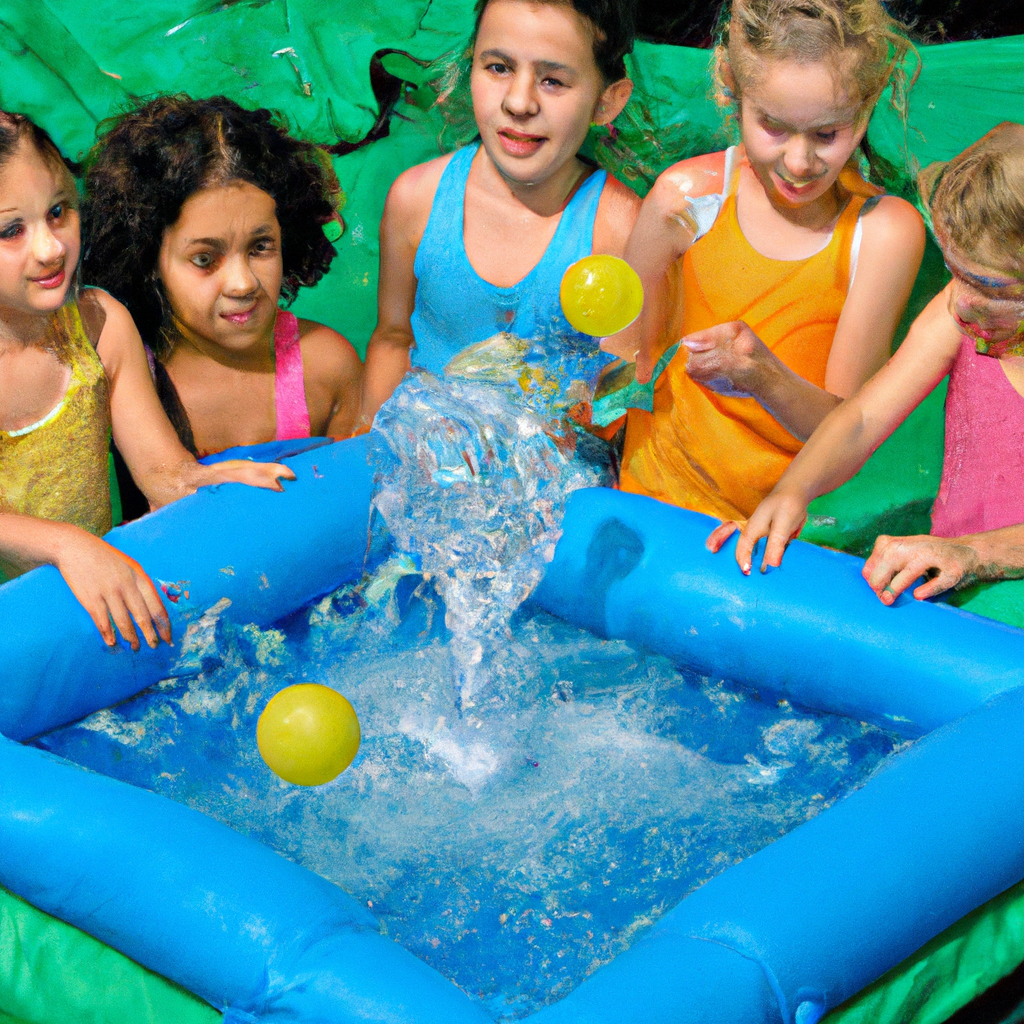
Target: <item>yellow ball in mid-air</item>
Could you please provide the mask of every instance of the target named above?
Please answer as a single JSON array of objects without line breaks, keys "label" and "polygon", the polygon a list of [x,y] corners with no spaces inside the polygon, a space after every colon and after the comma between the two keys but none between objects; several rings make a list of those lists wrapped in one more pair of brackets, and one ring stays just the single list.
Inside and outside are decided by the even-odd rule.
[{"label": "yellow ball in mid-air", "polygon": [[361,738],[358,719],[352,706],[346,698],[331,688],[317,684],[297,684],[285,688],[272,697],[257,722],[257,742],[261,756],[272,771],[287,782],[305,786],[321,785],[334,779],[350,765],[358,750]]},{"label": "yellow ball in mid-air", "polygon": [[565,272],[560,287],[560,300],[565,317],[576,331],[597,337],[607,337],[624,329],[639,316],[643,305],[643,289],[639,276],[625,261],[610,255],[600,254],[585,257],[572,264]]}]

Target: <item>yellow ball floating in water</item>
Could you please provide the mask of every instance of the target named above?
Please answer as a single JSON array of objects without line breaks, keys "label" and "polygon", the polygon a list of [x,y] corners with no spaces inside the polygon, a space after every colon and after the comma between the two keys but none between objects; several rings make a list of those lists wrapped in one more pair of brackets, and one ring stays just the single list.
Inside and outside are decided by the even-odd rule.
[{"label": "yellow ball floating in water", "polygon": [[572,264],[565,272],[560,287],[560,300],[565,317],[573,328],[579,332],[598,337],[613,335],[630,325],[640,314],[643,304],[643,289],[639,276],[625,261],[610,255],[600,254],[585,257]]},{"label": "yellow ball floating in water", "polygon": [[346,698],[331,688],[317,684],[297,684],[285,688],[272,697],[257,722],[257,742],[261,756],[272,771],[287,782],[305,786],[321,785],[334,779],[349,766],[358,751],[361,737],[358,719],[352,706]]}]

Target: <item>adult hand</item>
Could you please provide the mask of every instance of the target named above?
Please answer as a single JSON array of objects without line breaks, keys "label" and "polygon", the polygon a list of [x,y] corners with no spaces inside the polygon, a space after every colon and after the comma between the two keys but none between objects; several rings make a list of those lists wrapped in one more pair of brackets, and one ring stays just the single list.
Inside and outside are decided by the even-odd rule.
[{"label": "adult hand", "polygon": [[712,531],[706,542],[707,550],[717,553],[732,534],[737,530],[741,531],[736,547],[735,555],[737,563],[744,574],[749,575],[755,546],[763,538],[768,537],[760,569],[764,573],[769,566],[778,568],[789,543],[798,536],[807,518],[807,502],[797,496],[783,492],[772,492],[762,501],[745,525],[732,521],[726,521]]},{"label": "adult hand", "polygon": [[714,327],[688,335],[681,340],[681,344],[689,353],[686,368],[690,377],[719,394],[731,397],[750,397],[761,391],[767,374],[779,361],[745,323],[737,321],[720,324]]},{"label": "adult hand", "polygon": [[170,622],[156,587],[137,562],[100,539],[76,527],[67,527],[54,563],[76,597],[91,617],[108,646],[114,647],[116,639],[110,620],[135,652],[141,648],[136,625],[151,648],[157,648],[161,639],[170,645],[172,640]]},{"label": "adult hand", "polygon": [[977,574],[978,556],[974,548],[957,540],[923,535],[904,537],[882,535],[877,538],[871,555],[864,565],[863,574],[869,585],[884,604],[890,605],[917,579],[924,576],[927,580],[913,591],[914,598],[920,600],[927,599],[971,580]]}]

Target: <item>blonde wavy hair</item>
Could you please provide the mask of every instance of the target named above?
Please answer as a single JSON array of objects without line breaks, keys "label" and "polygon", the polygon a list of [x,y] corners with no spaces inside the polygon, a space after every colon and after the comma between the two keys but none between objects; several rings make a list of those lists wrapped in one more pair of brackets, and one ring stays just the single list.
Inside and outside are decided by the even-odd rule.
[{"label": "blonde wavy hair", "polygon": [[918,54],[902,25],[890,17],[879,0],[735,0],[724,9],[715,54],[716,95],[722,106],[737,105],[744,88],[756,82],[765,61],[774,60],[829,64],[866,119],[888,86],[891,91],[891,103],[905,122],[908,94],[920,67],[909,78],[904,65],[909,54]]},{"label": "blonde wavy hair", "polygon": [[918,181],[922,204],[930,215],[934,231],[943,245],[951,245],[973,261],[1001,268],[1012,268],[1024,273],[1024,125],[1004,121],[951,161],[929,165],[919,174]]}]

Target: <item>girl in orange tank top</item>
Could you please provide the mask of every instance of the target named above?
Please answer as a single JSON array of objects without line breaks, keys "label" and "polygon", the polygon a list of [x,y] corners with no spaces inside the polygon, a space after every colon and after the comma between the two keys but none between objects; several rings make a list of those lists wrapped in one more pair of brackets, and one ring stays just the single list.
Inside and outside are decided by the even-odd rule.
[{"label": "girl in orange tank top", "polygon": [[866,183],[854,159],[878,95],[895,76],[907,45],[880,5],[838,0],[796,0],[779,14],[777,0],[736,0],[718,51],[719,84],[735,104],[743,146],[681,162],[663,173],[646,199],[626,254],[644,281],[646,304],[641,322],[611,342],[620,355],[635,356],[638,383],[655,378],[653,392],[629,402],[621,487],[728,520],[745,519],[771,489],[817,424],[839,401],[855,392],[885,361],[923,255],[924,225],[913,206]]}]

